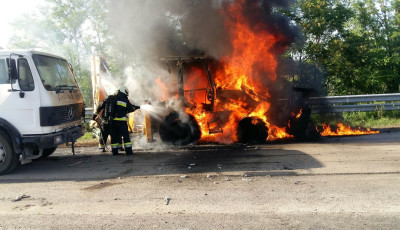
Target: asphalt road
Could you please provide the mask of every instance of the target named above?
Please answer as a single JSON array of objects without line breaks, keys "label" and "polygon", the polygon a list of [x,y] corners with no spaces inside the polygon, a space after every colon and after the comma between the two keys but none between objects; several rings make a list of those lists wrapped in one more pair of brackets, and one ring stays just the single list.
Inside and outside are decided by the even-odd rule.
[{"label": "asphalt road", "polygon": [[214,144],[174,147],[152,143],[135,146],[135,156],[113,156],[109,153],[99,153],[95,147],[77,147],[75,157],[68,148],[58,149],[55,154],[46,159],[23,165],[9,175],[0,176],[0,229],[400,229],[400,129],[391,129],[376,135],[321,138],[311,142],[278,142],[261,145],[218,145]]}]

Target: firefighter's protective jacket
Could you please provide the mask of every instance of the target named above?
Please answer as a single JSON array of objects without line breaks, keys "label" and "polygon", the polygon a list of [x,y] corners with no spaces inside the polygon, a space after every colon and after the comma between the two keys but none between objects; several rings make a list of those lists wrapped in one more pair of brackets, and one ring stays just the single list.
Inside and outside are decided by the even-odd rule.
[{"label": "firefighter's protective jacket", "polygon": [[115,94],[109,96],[101,102],[99,104],[95,112],[94,116],[96,116],[103,110],[107,109],[106,107],[113,103],[115,103],[116,104],[112,106],[114,111],[108,111],[112,113],[114,114],[108,114],[103,111],[102,116],[102,120],[106,121],[110,118],[107,116],[112,116],[111,120],[114,120],[127,121],[127,117],[126,114],[134,111],[140,108],[141,107],[131,104],[130,102],[127,95],[119,91]]},{"label": "firefighter's protective jacket", "polygon": [[112,120],[127,121],[127,117],[126,114],[129,113],[133,112],[141,107],[131,104],[130,102],[127,95],[119,91],[118,92],[116,95],[115,118]]}]

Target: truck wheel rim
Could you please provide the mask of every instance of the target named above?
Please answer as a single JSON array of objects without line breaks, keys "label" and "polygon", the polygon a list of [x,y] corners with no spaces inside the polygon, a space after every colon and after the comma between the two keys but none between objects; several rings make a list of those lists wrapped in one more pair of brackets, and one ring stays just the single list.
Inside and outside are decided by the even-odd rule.
[{"label": "truck wheel rim", "polygon": [[3,145],[0,144],[0,163],[2,163],[5,159],[6,152],[3,146]]}]

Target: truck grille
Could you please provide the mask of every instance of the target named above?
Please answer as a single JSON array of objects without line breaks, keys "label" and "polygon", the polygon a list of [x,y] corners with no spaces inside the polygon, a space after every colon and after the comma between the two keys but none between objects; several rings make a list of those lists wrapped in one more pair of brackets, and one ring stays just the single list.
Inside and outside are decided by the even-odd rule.
[{"label": "truck grille", "polygon": [[83,107],[84,107],[83,103],[79,103],[81,104],[74,104],[62,106],[48,107],[40,107],[40,125],[43,126],[52,126],[59,125],[79,120],[81,119],[83,111]]}]

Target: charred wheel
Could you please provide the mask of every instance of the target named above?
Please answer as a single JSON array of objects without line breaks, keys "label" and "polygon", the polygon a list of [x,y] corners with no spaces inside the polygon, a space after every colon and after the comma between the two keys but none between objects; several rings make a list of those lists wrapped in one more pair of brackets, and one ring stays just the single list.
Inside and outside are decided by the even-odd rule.
[{"label": "charred wheel", "polygon": [[268,127],[267,129],[266,124],[262,119],[255,117],[247,117],[243,119],[238,123],[237,134],[238,142],[243,143],[265,143],[268,136]]},{"label": "charred wheel", "polygon": [[193,143],[199,140],[201,135],[200,127],[195,119],[192,115],[186,114],[189,116],[187,122],[181,120],[178,112],[172,112],[167,115],[161,123],[159,127],[159,131],[160,137],[162,141],[176,145],[184,145]]}]

